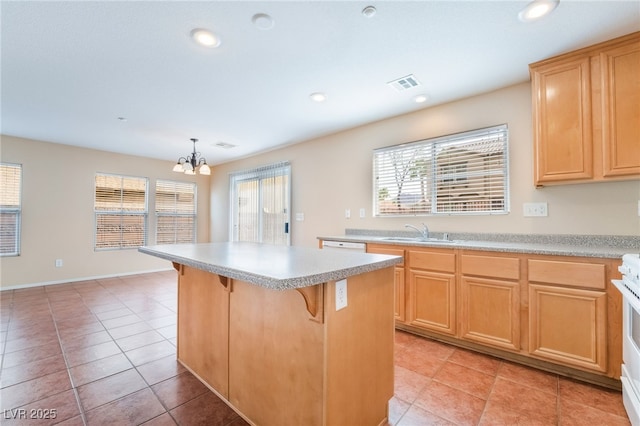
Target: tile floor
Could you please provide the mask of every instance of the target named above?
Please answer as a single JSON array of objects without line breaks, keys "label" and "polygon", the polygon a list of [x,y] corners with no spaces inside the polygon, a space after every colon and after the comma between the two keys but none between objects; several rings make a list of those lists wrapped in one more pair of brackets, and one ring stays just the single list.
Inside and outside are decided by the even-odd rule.
[{"label": "tile floor", "polygon": [[[8,425],[41,425],[52,424],[75,425],[242,425],[247,424],[176,361],[176,274],[171,271],[0,292],[0,423]],[[397,426],[450,425],[628,425],[620,393],[580,383],[401,332],[396,333],[396,393],[390,404],[390,423]]]}]

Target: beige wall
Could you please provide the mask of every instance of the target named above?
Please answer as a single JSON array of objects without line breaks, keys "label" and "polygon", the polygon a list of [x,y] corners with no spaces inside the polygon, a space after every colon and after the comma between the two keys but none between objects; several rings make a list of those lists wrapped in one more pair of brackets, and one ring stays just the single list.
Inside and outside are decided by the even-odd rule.
[{"label": "beige wall", "polygon": [[[0,258],[0,283],[3,288],[42,283],[72,281],[94,277],[118,275],[171,268],[170,262],[139,253],[135,249],[94,252],[94,179],[96,172],[110,173],[149,178],[149,191],[148,244],[155,243],[155,206],[154,202],[155,184],[157,179],[196,181],[198,186],[198,242],[207,242],[209,234],[209,179],[205,177],[188,177],[171,171],[173,164],[169,161],[163,161],[11,137],[2,135],[0,150],[0,161],[22,164],[23,172],[21,256]],[[63,259],[63,267],[55,268],[55,259]]]},{"label": "beige wall", "polygon": [[[535,189],[533,183],[531,105],[529,83],[523,83],[490,93],[392,118],[216,167],[213,171],[211,186],[211,241],[228,241],[228,173],[284,160],[292,161],[292,244],[310,246],[317,245],[316,237],[324,235],[342,235],[345,228],[402,229],[405,223],[418,224],[424,221],[433,231],[536,234],[640,235],[640,219],[637,214],[640,186],[638,181],[569,185]],[[511,213],[507,215],[485,216],[439,216],[392,218],[372,218],[372,150],[379,147],[496,125],[506,123],[509,127]],[[523,217],[522,206],[526,202],[548,202],[549,217]],[[306,220],[297,223],[294,218],[297,212],[304,213]],[[359,208],[366,208],[366,219],[359,219]],[[351,209],[351,219],[345,219],[344,210]]]}]

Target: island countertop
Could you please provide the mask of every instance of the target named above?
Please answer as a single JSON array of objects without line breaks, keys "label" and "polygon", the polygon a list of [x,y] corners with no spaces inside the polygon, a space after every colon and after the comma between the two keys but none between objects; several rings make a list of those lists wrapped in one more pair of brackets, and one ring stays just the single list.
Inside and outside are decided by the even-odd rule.
[{"label": "island countertop", "polygon": [[225,243],[172,244],[139,247],[140,252],[220,275],[249,282],[269,289],[282,290],[306,287],[329,281],[337,281],[351,276],[392,266],[401,262],[402,258],[398,256],[362,253],[329,251],[312,248],[239,242]]}]

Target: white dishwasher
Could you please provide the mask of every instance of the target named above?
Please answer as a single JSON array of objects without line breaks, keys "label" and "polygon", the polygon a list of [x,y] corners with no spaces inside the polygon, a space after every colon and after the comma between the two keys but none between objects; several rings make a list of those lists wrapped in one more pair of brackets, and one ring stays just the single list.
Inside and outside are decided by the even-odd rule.
[{"label": "white dishwasher", "polygon": [[357,252],[366,252],[366,244],[357,242],[337,241],[329,241],[323,240],[322,247],[325,250],[345,250]]}]

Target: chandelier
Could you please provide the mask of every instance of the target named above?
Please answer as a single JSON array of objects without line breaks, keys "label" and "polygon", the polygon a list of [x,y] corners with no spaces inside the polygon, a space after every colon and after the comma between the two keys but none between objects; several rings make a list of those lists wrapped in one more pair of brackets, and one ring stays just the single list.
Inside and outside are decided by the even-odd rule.
[{"label": "chandelier", "polygon": [[205,157],[204,159],[198,151],[196,153],[195,144],[199,139],[193,138],[189,139],[193,142],[193,152],[189,155],[185,157],[180,157],[177,162],[173,169],[174,172],[183,172],[188,175],[195,175],[197,169],[200,174],[205,175],[211,175],[210,167],[207,165]]}]

